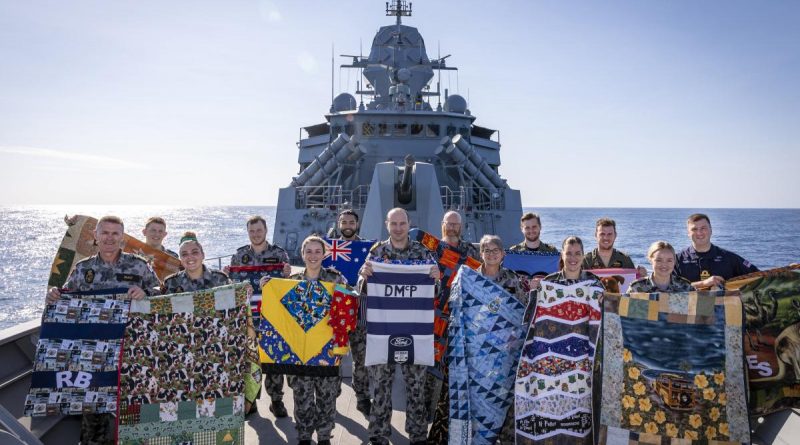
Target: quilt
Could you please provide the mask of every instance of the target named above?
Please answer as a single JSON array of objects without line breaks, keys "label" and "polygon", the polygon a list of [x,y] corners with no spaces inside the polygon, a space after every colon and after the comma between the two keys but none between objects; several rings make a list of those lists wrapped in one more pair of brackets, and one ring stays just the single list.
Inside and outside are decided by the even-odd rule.
[{"label": "quilt", "polygon": [[749,403],[750,414],[756,416],[766,415],[785,408],[800,408],[800,264],[782,268],[759,272],[728,280],[725,284],[726,289],[739,289],[744,308],[745,323],[744,354],[748,369],[750,394]]},{"label": "quilt", "polygon": [[491,445],[498,439],[506,415],[514,400],[514,384],[519,355],[525,336],[523,317],[526,308],[517,299],[491,280],[484,277],[466,266],[462,266],[452,286],[450,297],[451,321],[449,327],[448,357],[450,408],[449,444],[454,445],[482,444]]},{"label": "quilt", "polygon": [[120,395],[119,438],[121,444],[159,443],[244,444],[245,375],[253,364],[246,358],[249,340],[247,332],[249,309],[245,287],[242,283],[187,293],[174,294],[132,301],[130,321],[126,330],[120,381],[121,391]]},{"label": "quilt", "polygon": [[389,264],[372,261],[373,274],[367,282],[366,313],[366,352],[365,365],[386,364],[410,364],[432,366],[434,361],[433,338],[433,310],[435,287],[434,279],[430,277],[430,264]]},{"label": "quilt", "polygon": [[726,443],[748,443],[750,439],[747,414],[744,366],[742,358],[742,303],[737,293],[713,292],[606,294],[604,303],[602,394],[599,435],[601,444],[666,443],[678,438],[688,445],[719,441]]},{"label": "quilt", "polygon": [[530,277],[537,276],[545,276],[558,271],[558,267],[560,254],[556,252],[537,252],[533,251],[517,252],[506,250],[503,262],[503,267]]},{"label": "quilt", "polygon": [[564,285],[542,281],[540,290],[535,293],[537,304],[533,320],[528,330],[517,373],[515,393],[516,444],[523,445],[543,442],[552,443],[592,444],[592,373],[601,318],[600,303],[604,289],[592,286],[592,282],[582,282],[571,285]]},{"label": "quilt", "polygon": [[63,292],[60,299],[54,304],[47,304],[44,311],[39,339],[36,348],[30,391],[26,398],[24,412],[26,416],[42,416],[93,413],[110,413],[116,415],[117,409],[118,373],[121,347],[130,306],[127,290],[122,288],[99,291],[83,292]]},{"label": "quilt", "polygon": [[342,343],[346,338],[347,327],[355,324],[356,311],[351,312],[345,308],[356,306],[355,295],[343,287],[337,287],[334,283],[304,280],[272,279],[263,286],[262,316],[259,330],[261,334],[259,342],[261,359],[266,371],[283,374],[313,376],[337,376],[342,354],[347,352],[346,345]]},{"label": "quilt", "polygon": [[324,239],[327,245],[325,251],[325,257],[322,264],[323,267],[333,267],[343,275],[350,286],[356,286],[358,279],[358,273],[372,246],[376,242],[369,240],[352,240]]}]

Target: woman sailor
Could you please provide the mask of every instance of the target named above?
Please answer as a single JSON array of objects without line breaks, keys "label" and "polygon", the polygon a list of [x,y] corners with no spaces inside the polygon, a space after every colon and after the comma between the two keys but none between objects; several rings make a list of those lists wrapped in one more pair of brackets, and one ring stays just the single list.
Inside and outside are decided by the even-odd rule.
[{"label": "woman sailor", "polygon": [[678,292],[693,291],[695,289],[688,280],[673,274],[676,261],[675,248],[665,241],[657,241],[652,243],[647,252],[647,256],[653,268],[653,272],[647,277],[642,278],[632,282],[629,288],[628,292]]}]

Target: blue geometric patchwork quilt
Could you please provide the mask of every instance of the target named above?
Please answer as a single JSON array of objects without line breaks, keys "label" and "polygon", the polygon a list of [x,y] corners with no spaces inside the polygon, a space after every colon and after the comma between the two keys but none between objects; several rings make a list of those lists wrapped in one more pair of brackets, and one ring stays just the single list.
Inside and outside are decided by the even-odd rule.
[{"label": "blue geometric patchwork quilt", "polygon": [[449,303],[451,312],[449,328],[448,360],[450,405],[449,444],[494,444],[498,437],[507,413],[514,400],[514,384],[519,355],[525,336],[523,321],[525,306],[500,286],[466,266],[462,266],[452,285]]}]

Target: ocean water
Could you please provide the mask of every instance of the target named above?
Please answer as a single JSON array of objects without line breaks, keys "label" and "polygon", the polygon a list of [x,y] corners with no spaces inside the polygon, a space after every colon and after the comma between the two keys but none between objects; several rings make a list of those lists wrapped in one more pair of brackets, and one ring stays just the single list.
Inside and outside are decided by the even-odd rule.
[{"label": "ocean water", "polygon": [[[209,207],[189,208],[158,206],[31,206],[31,207],[0,207],[0,330],[40,317],[51,264],[65,230],[64,215],[81,214],[96,215],[115,214],[123,218],[128,233],[140,238],[144,222],[152,215],[164,216],[168,224],[165,245],[175,250],[180,234],[189,229],[197,232],[208,258],[230,255],[239,247],[248,243],[245,227],[246,218],[255,214],[263,215],[272,229],[276,207]],[[598,218],[606,216],[616,219],[618,236],[616,247],[630,254],[636,264],[649,265],[645,260],[645,252],[651,242],[662,239],[671,243],[679,250],[689,245],[684,220],[697,209],[640,209],[536,208],[542,219],[542,240],[560,247],[560,243],[566,236],[575,235],[582,237],[587,251],[595,247],[594,224]],[[762,269],[781,266],[800,261],[800,209],[712,209],[703,211],[711,217],[714,243],[738,253]],[[508,244],[519,242],[521,239],[505,240]]]}]

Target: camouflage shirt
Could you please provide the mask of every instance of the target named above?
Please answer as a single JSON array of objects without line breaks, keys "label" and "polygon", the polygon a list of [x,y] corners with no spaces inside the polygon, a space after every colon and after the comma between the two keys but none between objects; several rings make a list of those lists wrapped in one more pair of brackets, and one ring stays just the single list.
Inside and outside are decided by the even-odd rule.
[{"label": "camouflage shirt", "polygon": [[664,288],[660,288],[653,280],[653,276],[651,273],[649,276],[633,281],[629,287],[628,292],[685,292],[694,291],[695,289],[687,279],[673,275],[671,275],[669,284]]},{"label": "camouflage shirt", "polygon": [[483,265],[479,271],[479,272],[499,285],[516,298],[524,305],[527,307],[529,300],[527,281],[525,278],[521,278],[514,272],[506,268],[501,267],[498,274],[494,277],[485,275]]},{"label": "camouflage shirt", "polygon": [[612,249],[612,254],[608,264],[606,265],[600,256],[598,247],[585,255],[583,260],[582,267],[584,269],[624,268],[629,269],[635,268],[634,263],[628,255],[616,249]]},{"label": "camouflage shirt", "polygon": [[186,292],[190,292],[208,289],[219,286],[227,285],[232,283],[231,279],[224,273],[220,271],[208,269],[206,266],[203,266],[203,275],[197,280],[191,278],[185,270],[173,274],[165,278],[162,288],[162,294],[168,294]]},{"label": "camouflage shirt", "polygon": [[232,256],[230,264],[232,266],[269,264],[278,262],[289,263],[289,257],[287,252],[282,248],[273,244],[268,244],[265,250],[259,253],[255,252],[251,245],[248,244],[237,249],[236,253]]},{"label": "camouflage shirt", "polygon": [[528,248],[524,239],[523,241],[517,244],[511,246],[509,249],[512,252],[520,252],[531,251],[547,253],[557,253],[558,251],[555,247],[549,244],[540,241],[539,247],[535,248]]},{"label": "camouflage shirt", "polygon": [[578,279],[567,279],[562,271],[557,272],[546,276],[542,281],[546,281],[567,286],[581,282],[593,280],[592,286],[596,286],[605,289],[599,278],[594,274],[585,270],[581,270],[580,275]]},{"label": "camouflage shirt", "polygon": [[[321,268],[319,277],[315,280],[317,281],[332,282],[338,284],[342,284],[347,285],[347,281],[343,275],[333,267],[326,268]],[[299,272],[291,275],[288,279],[299,280],[308,280],[305,276],[305,268]]]},{"label": "camouflage shirt", "polygon": [[98,254],[77,262],[64,285],[65,289],[81,291],[90,291],[122,287],[126,289],[136,285],[141,288],[149,295],[158,295],[161,284],[151,267],[146,260],[138,255],[121,252],[115,262],[109,263],[102,260]]}]

